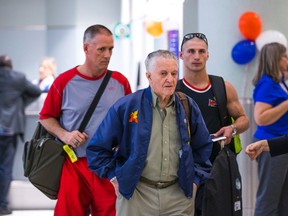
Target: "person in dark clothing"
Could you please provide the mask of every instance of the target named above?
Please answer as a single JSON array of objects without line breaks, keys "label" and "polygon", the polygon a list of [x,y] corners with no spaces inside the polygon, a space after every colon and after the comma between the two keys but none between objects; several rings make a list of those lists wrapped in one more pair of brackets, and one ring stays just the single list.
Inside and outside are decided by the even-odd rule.
[{"label": "person in dark clothing", "polygon": [[23,138],[25,126],[25,107],[39,97],[41,93],[40,88],[29,81],[23,73],[12,70],[12,62],[10,57],[6,55],[0,55],[0,131],[0,205],[0,215],[4,215],[11,214],[12,212],[9,206],[7,197],[12,179],[12,173],[13,165],[17,144],[18,137]]}]

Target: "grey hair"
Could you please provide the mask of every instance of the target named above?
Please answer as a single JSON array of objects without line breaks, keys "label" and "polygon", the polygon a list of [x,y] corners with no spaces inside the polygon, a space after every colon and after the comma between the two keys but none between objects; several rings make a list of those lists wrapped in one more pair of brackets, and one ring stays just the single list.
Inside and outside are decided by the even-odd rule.
[{"label": "grey hair", "polygon": [[84,43],[89,41],[95,37],[96,36],[94,35],[101,34],[113,35],[111,31],[106,27],[102,25],[98,24],[94,25],[93,25],[87,28],[84,33],[83,42]]},{"label": "grey hair", "polygon": [[159,49],[159,50],[149,53],[147,57],[146,56],[145,64],[146,70],[151,72],[154,69],[155,61],[158,57],[162,57],[168,59],[174,59],[178,66],[178,60],[177,56],[173,53],[167,50],[163,50]]},{"label": "grey hair", "polygon": [[273,43],[267,44],[262,48],[260,53],[258,69],[256,75],[255,75],[253,80],[253,84],[256,85],[263,75],[267,75],[272,78],[275,82],[279,83],[281,80],[282,76],[282,72],[280,66],[280,62],[282,55],[286,53],[286,47],[281,44],[275,42]]}]

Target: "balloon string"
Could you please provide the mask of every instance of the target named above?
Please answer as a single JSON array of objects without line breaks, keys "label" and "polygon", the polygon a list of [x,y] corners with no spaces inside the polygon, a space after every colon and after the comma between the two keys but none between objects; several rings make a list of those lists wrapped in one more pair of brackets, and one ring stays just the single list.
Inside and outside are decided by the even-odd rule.
[{"label": "balloon string", "polygon": [[244,69],[245,73],[245,77],[242,90],[242,98],[245,98],[246,96],[248,81],[249,68],[249,64],[246,64],[245,67],[245,71]]}]

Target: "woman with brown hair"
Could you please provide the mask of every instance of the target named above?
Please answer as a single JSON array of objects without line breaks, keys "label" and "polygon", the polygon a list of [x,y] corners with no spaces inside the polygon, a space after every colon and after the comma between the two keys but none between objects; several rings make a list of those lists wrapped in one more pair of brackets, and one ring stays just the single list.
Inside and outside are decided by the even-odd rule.
[{"label": "woman with brown hair", "polygon": [[[264,46],[261,51],[259,61],[258,70],[253,80],[255,87],[253,94],[254,104],[255,102],[254,117],[257,127],[256,131],[254,134],[255,141],[260,140],[269,139],[287,134],[288,134],[288,88],[284,81],[284,77],[283,73],[287,68],[288,61],[285,47],[278,43],[271,43]],[[263,152],[257,157],[259,184],[256,199],[255,216],[288,215],[288,209],[280,207],[282,202],[287,202],[288,197],[283,196],[283,188],[288,187],[288,155],[284,155],[271,158],[271,155],[267,152]]]}]

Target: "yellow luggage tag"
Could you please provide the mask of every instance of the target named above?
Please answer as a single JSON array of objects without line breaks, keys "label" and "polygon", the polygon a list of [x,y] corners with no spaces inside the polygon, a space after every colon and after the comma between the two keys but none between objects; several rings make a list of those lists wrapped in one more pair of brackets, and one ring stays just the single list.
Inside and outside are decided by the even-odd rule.
[{"label": "yellow luggage tag", "polygon": [[[242,148],[242,143],[240,137],[239,133],[238,135],[237,133],[234,137],[234,143],[235,153],[238,154],[241,152]],[[231,117],[232,121],[232,124],[236,121]]]},{"label": "yellow luggage tag", "polygon": [[72,163],[76,162],[78,159],[75,153],[72,148],[69,148],[71,147],[67,144],[66,144],[62,146],[64,147],[63,148],[64,150],[68,155]]}]

